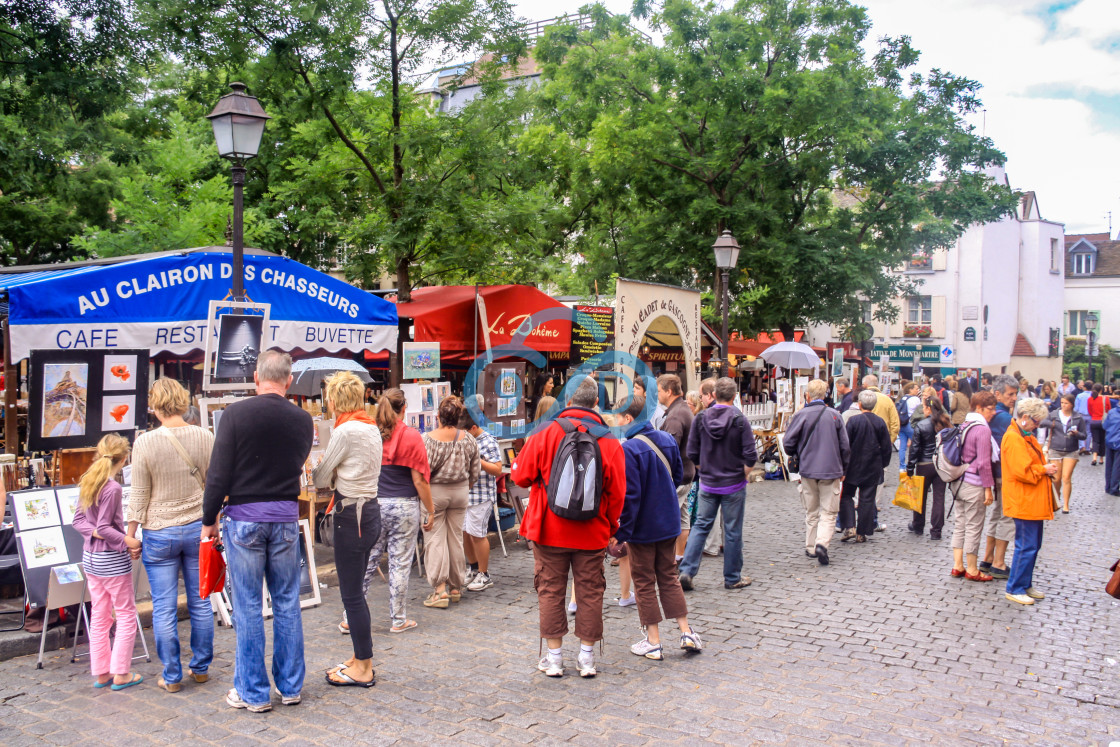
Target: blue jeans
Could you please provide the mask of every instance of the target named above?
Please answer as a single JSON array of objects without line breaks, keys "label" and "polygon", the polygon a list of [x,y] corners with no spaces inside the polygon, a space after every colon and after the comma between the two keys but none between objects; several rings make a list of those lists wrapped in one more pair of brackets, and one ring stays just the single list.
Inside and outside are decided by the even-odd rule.
[{"label": "blue jeans", "polygon": [[150,582],[153,611],[153,631],[157,653],[163,666],[163,678],[169,685],[182,681],[177,609],[179,575],[183,577],[191,626],[190,646],[192,653],[189,668],[196,673],[206,673],[213,658],[214,619],[210,601],[199,597],[199,551],[202,522],[199,520],[190,524],[143,532],[142,560]]},{"label": "blue jeans", "polygon": [[691,577],[698,571],[705,542],[715,523],[718,511],[722,510],[724,534],[724,584],[734,584],[741,580],[742,560],[742,532],[746,492],[745,487],[734,493],[726,495],[710,493],[701,488],[698,494],[697,518],[691,529],[683,558],[679,565],[679,573]]},{"label": "blue jeans", "polygon": [[1044,522],[1040,520],[1030,520],[1014,519],[1016,529],[1014,553],[1009,571],[1009,576],[1006,587],[1006,591],[1011,594],[1025,594],[1026,590],[1033,585],[1033,575],[1036,559],[1042,543]]},{"label": "blue jeans", "polygon": [[899,436],[899,471],[905,471],[907,464],[907,454],[909,442],[913,437],[913,427],[908,423],[900,427]]},{"label": "blue jeans", "polygon": [[271,702],[268,676],[265,666],[265,637],[263,614],[263,582],[267,580],[273,611],[273,652],[272,675],[277,689],[284,697],[300,696],[305,675],[304,644],[299,596],[300,574],[299,526],[297,522],[243,522],[224,518],[223,536],[228,558],[228,574],[232,597],[236,644],[234,687],[243,701],[250,705],[264,705]]}]

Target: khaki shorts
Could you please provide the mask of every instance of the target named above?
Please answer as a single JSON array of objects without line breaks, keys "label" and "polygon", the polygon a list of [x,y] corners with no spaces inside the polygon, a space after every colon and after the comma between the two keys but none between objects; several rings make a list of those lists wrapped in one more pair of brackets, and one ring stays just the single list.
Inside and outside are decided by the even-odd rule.
[{"label": "khaki shorts", "polygon": [[677,487],[678,502],[680,509],[681,533],[689,531],[691,524],[691,516],[688,507],[688,497],[693,483],[687,483]]},{"label": "khaki shorts", "polygon": [[488,501],[481,504],[468,506],[465,513],[463,528],[466,533],[474,537],[481,538],[485,538],[488,534],[488,526],[490,518],[493,516],[493,502]]},{"label": "khaki shorts", "polygon": [[1015,532],[1014,518],[1004,516],[1002,498],[1002,480],[997,480],[994,490],[994,501],[988,508],[986,527],[986,535],[1000,541],[1010,542],[1014,540]]}]

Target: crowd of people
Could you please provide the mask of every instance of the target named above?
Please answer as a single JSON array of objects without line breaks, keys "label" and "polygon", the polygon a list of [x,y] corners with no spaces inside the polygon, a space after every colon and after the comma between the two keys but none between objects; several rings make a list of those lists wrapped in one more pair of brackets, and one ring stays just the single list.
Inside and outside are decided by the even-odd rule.
[{"label": "crowd of people", "polygon": [[[176,619],[178,582],[199,589],[199,538],[221,538],[228,560],[236,644],[233,687],[225,694],[228,705],[258,713],[271,710],[273,691],[284,705],[299,704],[306,674],[301,611],[298,506],[301,474],[314,440],[311,415],[287,401],[292,359],[278,350],[261,353],[254,376],[258,394],[227,407],[217,437],[187,421],[189,394],[173,379],[155,381],[148,402],[162,426],[138,437],[132,451],[132,491],[126,514],[116,476],[130,456],[127,440],[110,434],[100,442],[98,458],[82,479],[75,528],[86,537],[85,560],[92,600],[91,669],[97,687],[127,688],[144,679],[130,670],[135,617],[130,563],[141,559],[151,580],[154,637],[162,669],[157,685],[174,694],[184,681]],[[635,606],[644,634],[630,651],[653,661],[666,658],[660,623],[673,621],[680,651],[700,653],[704,643],[690,625],[686,592],[693,590],[703,557],[723,555],[723,586],[729,592],[749,586],[742,550],[746,488],[758,456],[750,423],[734,404],[738,385],[730,378],[704,380],[698,392],[683,392],[679,377],[668,373],[627,393],[612,409],[594,376],[586,377],[557,408],[550,375],[540,378],[534,397],[536,411],[556,414],[540,421],[511,466],[509,479],[530,492],[519,532],[532,544],[542,650],[537,669],[552,678],[564,675],[563,641],[573,612],[577,671],[583,678],[597,675],[594,644],[602,639],[606,556],[618,559],[623,590],[618,602]],[[1071,480],[1081,444],[1095,434],[1112,494],[1119,495],[1120,413],[1098,386],[1088,382],[1082,409],[1064,377],[1050,403],[1013,376],[904,382],[897,402],[883,392],[872,374],[856,390],[837,379],[834,399],[825,380],[809,381],[805,402],[789,423],[783,440],[805,509],[805,554],[827,567],[833,535],[861,545],[882,529],[878,505],[897,440],[901,470],[924,479],[924,501],[907,528],[940,541],[946,520],[946,494],[955,497],[951,576],[978,582],[1006,579],[1006,598],[1026,605],[1044,597],[1032,580],[1045,522],[1059,506],[1068,514]],[[336,424],[312,482],[334,491],[329,513],[344,616],[338,629],[350,636],[352,656],[324,672],[329,685],[370,688],[376,681],[368,588],[386,557],[390,634],[418,627],[406,610],[411,568],[421,539],[428,608],[450,609],[468,592],[491,589],[487,529],[503,468],[497,442],[453,395],[438,404],[438,427],[422,435],[404,422],[405,394],[390,388],[367,415],[364,386],[355,375],[343,371],[330,378],[324,395]],[[189,593],[191,660],[186,674],[204,684],[212,661],[214,625],[208,601]],[[959,440],[962,474],[948,483],[936,461],[947,433]],[[272,679],[266,669],[263,592],[266,581],[273,614]],[[111,649],[108,635],[115,611],[117,636]]]}]

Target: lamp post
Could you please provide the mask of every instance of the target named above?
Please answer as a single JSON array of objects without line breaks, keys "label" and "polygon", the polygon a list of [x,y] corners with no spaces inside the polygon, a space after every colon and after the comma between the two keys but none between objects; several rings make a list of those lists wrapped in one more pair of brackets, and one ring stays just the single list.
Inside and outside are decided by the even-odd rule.
[{"label": "lamp post", "polygon": [[1097,338],[1096,331],[1099,320],[1095,314],[1090,313],[1085,316],[1084,323],[1087,333],[1086,356],[1088,360],[1089,373],[1088,378],[1095,381],[1093,367],[1094,360],[1097,355]]},{"label": "lamp post", "polygon": [[716,267],[721,271],[722,299],[722,332],[721,336],[722,352],[722,360],[721,371],[722,375],[727,376],[728,372],[726,367],[729,353],[729,272],[736,267],[740,250],[740,246],[729,230],[724,230],[717,239],[713,245]]},{"label": "lamp post", "polygon": [[207,117],[211,122],[219,155],[233,162],[231,169],[231,179],[234,190],[233,217],[232,223],[233,285],[232,294],[235,300],[244,298],[243,277],[243,191],[246,171],[244,162],[257,155],[265,124],[271,117],[267,115],[256,98],[245,93],[245,85],[238,82],[230,83],[231,93],[222,96],[212,112]]}]

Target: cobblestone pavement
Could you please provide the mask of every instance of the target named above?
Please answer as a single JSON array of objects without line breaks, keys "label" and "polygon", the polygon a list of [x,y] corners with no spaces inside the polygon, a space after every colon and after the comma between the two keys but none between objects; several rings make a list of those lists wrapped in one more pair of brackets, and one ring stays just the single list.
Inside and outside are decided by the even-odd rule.
[{"label": "cobblestone pavement", "polygon": [[689,600],[692,620],[707,644],[702,655],[687,658],[675,650],[661,663],[635,657],[627,649],[639,636],[635,611],[608,604],[617,593],[617,574],[609,570],[606,642],[597,679],[582,680],[572,672],[576,644],[566,641],[567,676],[556,681],[537,673],[537,616],[529,555],[521,544],[492,564],[497,585],[444,611],[421,607],[426,588],[414,575],[408,610],[420,626],[402,635],[389,635],[385,585],[372,588],[378,685],[370,690],[329,687],[322,670],[349,655],[349,640],[335,630],[341,609],[336,589],[325,590],[323,606],[304,612],[309,672],[301,704],[258,716],[226,707],[223,697],[232,680],[233,631],[219,627],[211,682],[170,695],[156,688],[157,663],[138,663],[145,684],[119,693],[92,689],[86,664],[73,664],[59,651],[37,672],[32,656],[0,664],[0,740],[4,745],[199,743],[335,745],[446,742],[481,745],[528,742],[626,745],[705,742],[735,744],[1001,744],[1104,745],[1120,739],[1120,604],[1103,593],[1108,566],[1120,553],[1120,502],[1102,493],[1102,471],[1081,460],[1072,514],[1048,525],[1035,581],[1048,599],[1030,608],[1005,601],[1001,582],[978,584],[950,578],[951,552],[948,540],[937,543],[905,533],[906,513],[892,506],[881,511],[889,530],[864,545],[834,545],[832,566],[822,567],[802,554],[803,516],[794,486],[779,482],[749,487],[744,568],[755,584],[739,592],[722,589],[719,560],[705,558]]}]

